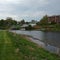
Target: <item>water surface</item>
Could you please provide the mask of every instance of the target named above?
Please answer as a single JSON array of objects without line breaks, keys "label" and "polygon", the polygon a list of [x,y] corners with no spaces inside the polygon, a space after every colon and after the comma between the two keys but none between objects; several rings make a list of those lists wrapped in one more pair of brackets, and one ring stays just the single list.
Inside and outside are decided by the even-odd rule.
[{"label": "water surface", "polygon": [[[32,40],[37,43],[39,44],[40,42],[39,41],[41,41],[45,43],[42,45],[46,45],[44,47],[48,50],[56,53],[60,53],[60,32],[49,32],[37,31],[26,31],[16,30],[11,31],[14,32],[18,34],[22,34],[32,36],[34,38]],[[34,41],[37,40],[38,40],[38,41]]]}]

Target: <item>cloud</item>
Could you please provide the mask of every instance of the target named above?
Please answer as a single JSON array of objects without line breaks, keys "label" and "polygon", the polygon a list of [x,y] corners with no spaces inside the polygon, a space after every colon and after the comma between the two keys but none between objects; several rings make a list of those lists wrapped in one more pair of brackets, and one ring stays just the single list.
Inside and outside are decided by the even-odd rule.
[{"label": "cloud", "polygon": [[19,3],[20,0],[0,0],[0,4],[13,4],[11,3],[15,4]]},{"label": "cloud", "polygon": [[24,19],[28,21],[29,19],[29,21],[33,19],[38,20],[40,20],[44,15],[48,14],[49,15],[60,14],[60,7],[59,9],[60,4],[60,0],[0,0],[0,20],[1,18],[5,18],[9,16],[10,16],[16,19],[17,20],[19,20]]}]

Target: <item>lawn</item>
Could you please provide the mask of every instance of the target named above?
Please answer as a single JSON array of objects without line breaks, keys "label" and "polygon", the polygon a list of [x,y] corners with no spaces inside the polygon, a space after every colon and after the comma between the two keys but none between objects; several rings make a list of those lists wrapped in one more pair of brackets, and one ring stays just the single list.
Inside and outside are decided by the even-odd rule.
[{"label": "lawn", "polygon": [[35,43],[31,42],[22,36],[17,34],[6,31],[0,31],[0,60],[60,60],[60,57],[58,55],[51,53],[36,45]]}]

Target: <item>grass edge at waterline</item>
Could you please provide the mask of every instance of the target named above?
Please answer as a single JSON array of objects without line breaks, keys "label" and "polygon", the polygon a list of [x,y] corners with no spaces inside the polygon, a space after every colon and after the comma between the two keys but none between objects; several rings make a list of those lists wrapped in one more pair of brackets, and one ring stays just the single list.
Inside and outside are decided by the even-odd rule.
[{"label": "grass edge at waterline", "polygon": [[[0,46],[0,51],[1,55],[0,56],[0,60],[3,60],[4,57],[4,60],[14,60],[12,59],[17,60],[60,60],[60,57],[57,55],[49,52],[38,46],[36,46],[38,45],[26,39],[24,36],[16,34],[17,33],[13,33],[6,31],[0,31],[0,43],[1,41]],[[3,53],[2,51],[3,49]],[[9,59],[9,57],[10,57],[10,58]]]}]

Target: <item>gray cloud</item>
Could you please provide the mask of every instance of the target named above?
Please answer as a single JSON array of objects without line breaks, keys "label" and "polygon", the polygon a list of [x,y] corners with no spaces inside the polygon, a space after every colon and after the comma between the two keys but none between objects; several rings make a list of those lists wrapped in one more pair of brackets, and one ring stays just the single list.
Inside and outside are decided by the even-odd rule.
[{"label": "gray cloud", "polygon": [[26,19],[24,20],[29,21],[33,19],[38,20],[40,20],[43,16],[47,14],[50,15],[55,15],[56,13],[56,15],[60,14],[60,7],[59,9],[60,4],[60,0],[0,0],[0,19],[3,18],[5,18],[9,16],[10,17],[12,17],[17,20]]}]

